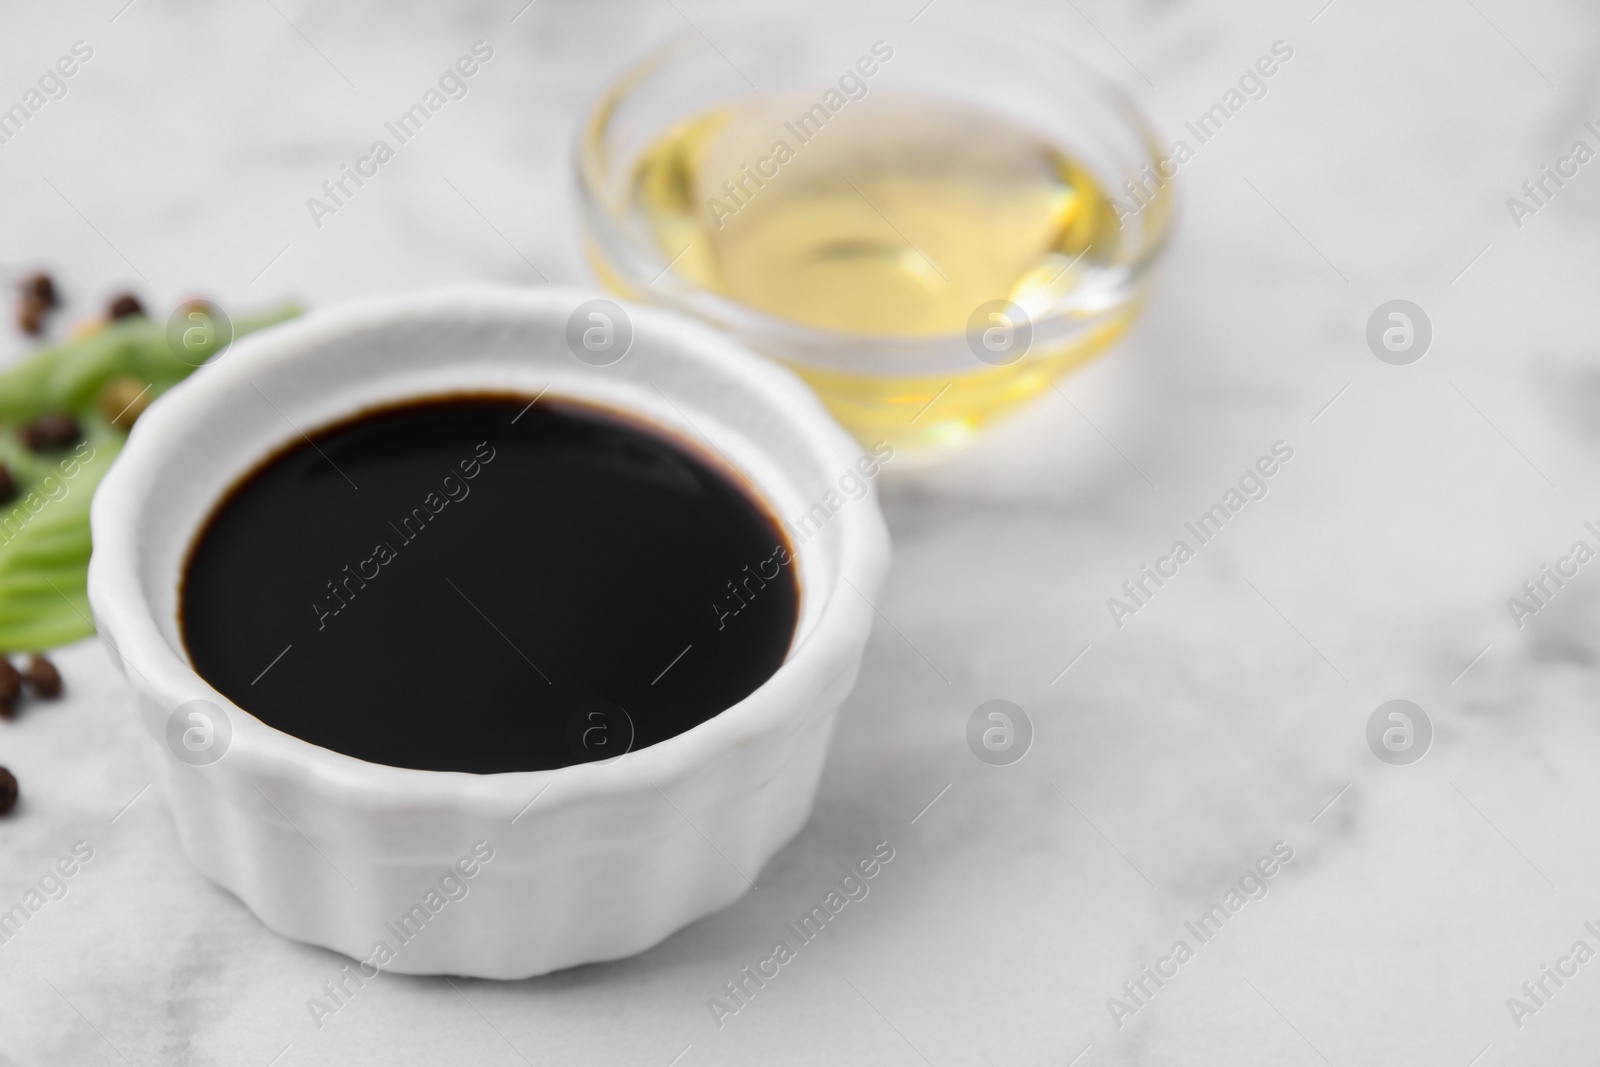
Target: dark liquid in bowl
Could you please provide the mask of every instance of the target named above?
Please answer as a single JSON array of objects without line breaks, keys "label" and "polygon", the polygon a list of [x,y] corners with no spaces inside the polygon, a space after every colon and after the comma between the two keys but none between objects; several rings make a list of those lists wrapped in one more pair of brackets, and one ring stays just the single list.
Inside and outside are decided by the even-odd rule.
[{"label": "dark liquid in bowl", "polygon": [[268,724],[314,744],[369,761],[401,767],[486,773],[543,769],[612,757],[681,734],[741,700],[770,677],[786,657],[798,618],[796,567],[779,526],[733,478],[666,434],[620,415],[564,400],[474,395],[434,399],[364,413],[270,457],[219,502],[190,551],[180,600],[182,635],[194,667],[216,689]]}]

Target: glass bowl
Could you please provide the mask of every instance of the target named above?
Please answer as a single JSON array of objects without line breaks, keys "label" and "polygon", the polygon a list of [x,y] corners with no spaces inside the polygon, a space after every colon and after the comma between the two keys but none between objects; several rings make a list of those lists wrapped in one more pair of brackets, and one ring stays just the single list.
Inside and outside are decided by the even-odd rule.
[{"label": "glass bowl", "polygon": [[[585,253],[603,285],[631,299],[668,306],[709,322],[798,372],[857,439],[926,454],[966,443],[983,424],[1018,407],[1113,342],[1136,316],[1171,227],[1173,160],[1164,157],[1140,112],[1116,87],[1036,33],[1012,31],[932,9],[909,23],[873,27],[852,16],[724,17],[702,24],[629,67],[597,101],[582,127],[577,152]],[[881,216],[884,241],[925,276],[934,313],[912,330],[896,327],[891,309],[874,321],[874,291],[846,284],[808,294],[810,314],[794,315],[775,307],[796,294],[780,287],[753,301],[739,297],[750,263],[731,254],[724,235],[793,193],[807,153],[873,152],[881,138],[900,136],[901,114],[940,123],[945,115],[981,116],[965,136],[930,142],[927,167],[989,167],[997,196],[1011,195],[1006,161],[984,143],[994,129],[1018,130],[1059,152],[1080,185],[1064,187],[1051,208],[1052,228],[1016,284],[988,289],[961,276],[969,255],[939,263],[921,250],[927,221],[916,202],[878,203],[852,182],[857,210]],[[724,151],[721,171],[703,157],[699,173],[685,167],[641,169],[666,143],[694,145],[752,114],[769,116],[773,151],[743,160]],[[706,212],[665,219],[652,207],[662,190]],[[909,234],[895,218],[925,224]]]}]

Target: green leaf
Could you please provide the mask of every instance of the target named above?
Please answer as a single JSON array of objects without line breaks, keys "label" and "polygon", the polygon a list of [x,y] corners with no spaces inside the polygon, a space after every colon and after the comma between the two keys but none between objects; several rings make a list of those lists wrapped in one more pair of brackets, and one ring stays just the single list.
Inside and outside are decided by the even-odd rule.
[{"label": "green leaf", "polygon": [[[88,516],[92,494],[126,440],[96,409],[101,390],[114,378],[131,377],[147,383],[157,395],[179,381],[222,347],[227,331],[197,332],[181,360],[168,343],[166,326],[140,317],[116,321],[88,338],[42,348],[0,374],[0,460],[10,472],[18,495],[0,508],[0,651],[40,651],[93,634],[86,592],[86,572],[91,550]],[[55,412],[73,413],[84,433],[84,442],[75,449],[53,454],[35,454],[22,447],[16,433],[18,424]],[[293,305],[233,323],[235,338],[298,315]]]}]

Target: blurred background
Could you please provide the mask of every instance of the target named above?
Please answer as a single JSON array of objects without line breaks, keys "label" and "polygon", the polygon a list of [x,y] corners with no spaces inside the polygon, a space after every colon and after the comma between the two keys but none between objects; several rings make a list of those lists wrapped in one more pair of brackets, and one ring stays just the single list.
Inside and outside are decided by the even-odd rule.
[{"label": "blurred background", "polygon": [[[92,639],[61,653],[69,699],[0,729],[0,759],[22,779],[25,801],[0,828],[0,906],[10,907],[78,839],[96,850],[65,896],[0,949],[0,1063],[437,1063],[780,1064],[1573,1063],[1600,1035],[1600,963],[1540,989],[1541,969],[1600,939],[1600,863],[1595,853],[1600,577],[1582,570],[1521,625],[1507,604],[1599,521],[1600,355],[1594,339],[1600,163],[1526,192],[1581,141],[1600,152],[1600,13],[1586,4],[1497,0],[984,3],[872,0],[852,13],[907,50],[945,18],[974,17],[1081,57],[1138,100],[1166,145],[1280,40],[1294,57],[1180,170],[1176,231],[1144,315],[1120,344],[945,464],[887,469],[879,482],[896,547],[860,684],[846,705],[814,817],[742,901],[636,958],[516,983],[381,977],[319,1028],[305,1005],[347,961],[270,935],[241,904],[190,870],[146,774],[120,680]],[[593,285],[581,252],[572,148],[587,108],[631,59],[686,31],[706,38],[705,63],[734,5],[695,0],[515,0],[450,5],[78,0],[0,14],[0,107],[9,107],[79,40],[93,55],[0,149],[0,270],[51,269],[67,301],[58,329],[127,289],[162,311],[195,292],[242,310],[294,298],[315,309],[349,298],[467,280]],[[706,1006],[880,840],[896,851],[870,892],[722,1027]],[[314,220],[306,204],[477,40],[494,49],[463,99],[452,101],[334,216]],[[1292,451],[1268,487],[1128,618],[1107,606],[1280,441]],[[968,717],[989,699],[1014,701],[1034,730],[1026,759],[994,767],[967,747]],[[1368,344],[1368,319],[1393,299],[1420,307],[1433,335],[1420,360],[1395,366]],[[1432,724],[1424,758],[1398,765],[1367,740],[1373,712],[1390,699],[1411,700]],[[1203,946],[1186,929],[1280,841],[1294,857]],[[1134,984],[1181,938],[1197,950],[1162,986]],[[839,39],[841,70],[870,40]],[[7,333],[6,359],[30,346]]]}]

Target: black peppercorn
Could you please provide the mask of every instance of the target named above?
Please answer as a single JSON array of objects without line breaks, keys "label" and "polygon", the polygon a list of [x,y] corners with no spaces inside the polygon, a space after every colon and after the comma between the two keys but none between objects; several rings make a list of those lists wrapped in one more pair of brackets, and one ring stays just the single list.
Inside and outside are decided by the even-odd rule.
[{"label": "black peppercorn", "polygon": [[113,320],[145,315],[145,311],[140,301],[133,295],[129,293],[122,293],[113,298],[108,306],[107,313],[108,317]]},{"label": "black peppercorn", "polygon": [[17,701],[21,694],[22,679],[20,674],[6,657],[0,655],[0,718],[11,719],[15,717]]},{"label": "black peppercorn", "polygon": [[21,676],[35,696],[44,699],[52,699],[59,696],[62,690],[62,680],[59,672],[50,660],[40,654],[34,654],[29,657]]},{"label": "black peppercorn", "polygon": [[19,434],[25,447],[35,452],[46,452],[63,450],[78,442],[82,437],[80,427],[71,416],[60,412],[45,415],[22,427]]}]

